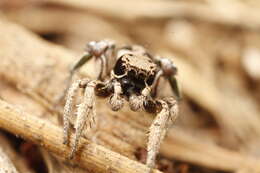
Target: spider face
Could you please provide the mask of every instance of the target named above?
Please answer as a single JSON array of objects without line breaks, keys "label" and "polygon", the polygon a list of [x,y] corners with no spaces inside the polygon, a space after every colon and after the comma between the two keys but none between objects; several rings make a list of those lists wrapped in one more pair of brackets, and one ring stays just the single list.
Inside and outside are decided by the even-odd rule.
[{"label": "spider face", "polygon": [[118,80],[121,85],[123,90],[123,94],[128,97],[132,94],[141,95],[141,91],[147,86],[151,86],[152,85],[159,67],[147,56],[145,55],[137,55],[129,53],[127,53],[118,58],[118,59],[114,68],[114,74],[115,76]]}]

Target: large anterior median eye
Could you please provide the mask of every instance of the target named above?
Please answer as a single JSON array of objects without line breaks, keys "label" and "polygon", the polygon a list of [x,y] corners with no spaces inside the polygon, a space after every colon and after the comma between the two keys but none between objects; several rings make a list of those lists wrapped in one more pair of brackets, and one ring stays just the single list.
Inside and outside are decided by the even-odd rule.
[{"label": "large anterior median eye", "polygon": [[151,75],[147,78],[146,83],[147,85],[151,86],[153,83],[155,76],[153,75]]},{"label": "large anterior median eye", "polygon": [[126,71],[125,65],[124,67],[123,62],[121,58],[116,62],[116,64],[114,68],[114,73],[117,75],[121,75],[125,74],[125,69]]},{"label": "large anterior median eye", "polygon": [[128,73],[128,76],[131,78],[136,78],[136,74],[137,75],[135,71],[134,70],[130,70]]}]

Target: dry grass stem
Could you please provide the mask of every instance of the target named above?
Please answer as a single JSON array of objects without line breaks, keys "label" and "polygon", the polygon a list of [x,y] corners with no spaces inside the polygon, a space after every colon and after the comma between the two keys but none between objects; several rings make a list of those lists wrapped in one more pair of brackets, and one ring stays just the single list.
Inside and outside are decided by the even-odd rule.
[{"label": "dry grass stem", "polygon": [[[37,144],[42,146],[57,155],[64,159],[67,158],[70,152],[70,148],[63,144],[62,129],[48,122],[22,111],[3,101],[0,101],[0,127],[10,132],[28,140],[30,140]],[[147,167],[135,161],[129,159],[118,154],[86,140],[87,139],[81,139],[81,143],[84,144],[84,148],[82,148],[80,154],[76,158],[78,164],[85,168],[90,169],[96,172],[116,171],[120,173],[141,173],[147,171]],[[161,171],[153,171],[158,173]]]}]

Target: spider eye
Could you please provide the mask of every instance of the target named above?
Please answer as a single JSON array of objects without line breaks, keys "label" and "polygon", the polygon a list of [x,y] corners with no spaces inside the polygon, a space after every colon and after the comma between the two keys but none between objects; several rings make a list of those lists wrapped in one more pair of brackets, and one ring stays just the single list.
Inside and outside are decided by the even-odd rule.
[{"label": "spider eye", "polygon": [[146,81],[147,85],[151,86],[153,83],[155,76],[154,75],[150,75]]},{"label": "spider eye", "polygon": [[127,73],[130,78],[135,78],[137,74],[136,73],[134,70],[129,70],[131,71],[127,71],[129,72]]},{"label": "spider eye", "polygon": [[145,74],[141,73],[140,73],[138,77],[141,79],[145,80],[145,76],[146,78]]},{"label": "spider eye", "polygon": [[125,74],[125,69],[126,71],[125,65],[124,67],[123,62],[121,58],[117,61],[117,62],[114,68],[114,71],[116,75],[121,75]]}]

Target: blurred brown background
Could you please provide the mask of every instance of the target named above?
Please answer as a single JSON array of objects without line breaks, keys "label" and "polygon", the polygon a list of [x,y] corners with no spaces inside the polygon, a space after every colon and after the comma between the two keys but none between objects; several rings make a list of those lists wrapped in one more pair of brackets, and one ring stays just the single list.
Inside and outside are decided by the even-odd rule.
[{"label": "blurred brown background", "polygon": [[[164,172],[171,173],[214,173],[218,172],[255,173],[260,172],[260,120],[260,112],[259,108],[260,98],[260,2],[255,0],[143,0],[56,0],[0,0],[0,20],[18,24],[47,41],[63,46],[67,50],[74,53],[71,62],[77,59],[84,50],[86,42],[108,38],[115,40],[118,45],[129,44],[139,44],[143,46],[154,54],[171,58],[178,68],[178,79],[183,97],[180,107],[180,115],[170,131],[157,162],[157,168]],[[2,136],[16,149],[16,154],[22,158],[31,172],[60,172],[69,169],[62,166],[50,169],[52,162],[40,148],[29,142],[19,140],[4,131]],[[145,138],[144,141],[136,145],[128,141],[129,145],[134,146],[135,152],[118,151],[116,146],[109,148],[133,159],[142,162],[145,152]],[[0,97],[11,103],[15,103],[15,99],[1,91]],[[1,71],[2,85],[7,78],[4,71]],[[5,42],[0,43],[0,52],[5,50]],[[27,150],[36,155],[38,161],[32,161],[34,156],[28,154]],[[101,139],[98,143],[105,146],[109,145]],[[4,29],[0,30],[2,37],[6,34]],[[31,51],[37,51],[37,47],[32,46]],[[138,115],[135,114],[134,121],[138,121]],[[121,135],[113,134],[121,139]],[[19,34],[12,36],[19,38]],[[76,168],[72,170],[77,173]],[[149,127],[149,123],[144,126]],[[0,57],[0,61],[4,56]]]}]

